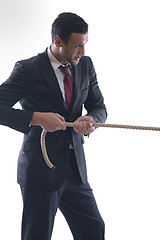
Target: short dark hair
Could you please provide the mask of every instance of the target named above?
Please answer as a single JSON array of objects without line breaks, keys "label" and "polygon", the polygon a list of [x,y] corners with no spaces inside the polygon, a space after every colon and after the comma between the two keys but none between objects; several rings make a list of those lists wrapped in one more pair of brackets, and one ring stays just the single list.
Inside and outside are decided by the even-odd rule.
[{"label": "short dark hair", "polygon": [[52,43],[56,36],[59,36],[61,38],[63,42],[67,44],[68,41],[71,34],[74,33],[86,34],[88,31],[88,24],[84,21],[85,20],[76,14],[68,12],[64,12],[64,13],[59,14],[57,18],[55,20],[52,25],[52,32],[51,30],[52,38]]}]

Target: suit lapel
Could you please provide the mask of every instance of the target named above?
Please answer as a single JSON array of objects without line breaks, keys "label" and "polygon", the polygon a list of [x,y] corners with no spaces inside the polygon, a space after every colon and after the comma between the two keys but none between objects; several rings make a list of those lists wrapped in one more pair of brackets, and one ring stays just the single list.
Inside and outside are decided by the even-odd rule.
[{"label": "suit lapel", "polygon": [[43,75],[46,82],[48,86],[54,95],[56,95],[57,98],[59,103],[58,105],[61,106],[66,109],[63,97],[59,86],[57,78],[53,69],[51,65],[48,57],[47,52],[46,52],[44,53],[43,53],[40,61],[42,74]]},{"label": "suit lapel", "polygon": [[74,91],[73,100],[73,104],[72,111],[76,106],[76,100],[78,99],[78,95],[80,86],[80,66],[79,64],[77,65],[72,65],[74,80]]}]

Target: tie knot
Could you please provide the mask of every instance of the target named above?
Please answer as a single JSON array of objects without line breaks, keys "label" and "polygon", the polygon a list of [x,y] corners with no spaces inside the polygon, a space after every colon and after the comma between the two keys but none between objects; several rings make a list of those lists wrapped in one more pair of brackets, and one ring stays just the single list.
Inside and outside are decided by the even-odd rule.
[{"label": "tie knot", "polygon": [[60,65],[59,67],[62,72],[66,74],[68,74],[69,73],[68,68],[68,66],[67,65],[63,66],[65,65]]}]

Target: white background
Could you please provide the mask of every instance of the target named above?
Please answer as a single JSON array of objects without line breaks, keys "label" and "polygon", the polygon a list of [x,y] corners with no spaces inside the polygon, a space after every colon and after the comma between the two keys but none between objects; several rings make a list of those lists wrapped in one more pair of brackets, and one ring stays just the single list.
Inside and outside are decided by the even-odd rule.
[{"label": "white background", "polygon": [[[160,69],[160,5],[159,0],[109,0],[89,1],[83,0],[79,1],[29,0],[0,0],[0,83],[7,79],[16,61],[30,57],[44,51],[51,42],[51,24],[60,12],[67,11],[75,12],[84,18],[89,24],[89,41],[86,46],[86,52],[93,60],[96,70],[100,87],[104,96],[108,112],[108,123],[160,126],[160,100],[159,91]],[[94,191],[100,211],[106,224],[106,240],[160,240],[160,234],[160,159],[160,132],[112,129],[98,129],[86,141],[85,146],[90,184]],[[13,239],[20,240],[20,232],[22,205],[21,195],[16,179],[17,158],[23,135],[6,127],[0,126],[0,239],[8,240]],[[62,215],[58,212],[55,223],[53,240],[69,240],[73,238]]]}]

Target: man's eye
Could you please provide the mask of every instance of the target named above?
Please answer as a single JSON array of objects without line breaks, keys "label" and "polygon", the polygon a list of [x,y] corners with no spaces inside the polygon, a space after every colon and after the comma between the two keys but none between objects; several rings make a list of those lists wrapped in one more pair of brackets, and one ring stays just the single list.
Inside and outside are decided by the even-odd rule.
[{"label": "man's eye", "polygon": [[78,48],[82,45],[79,44],[74,47],[77,48]]}]

